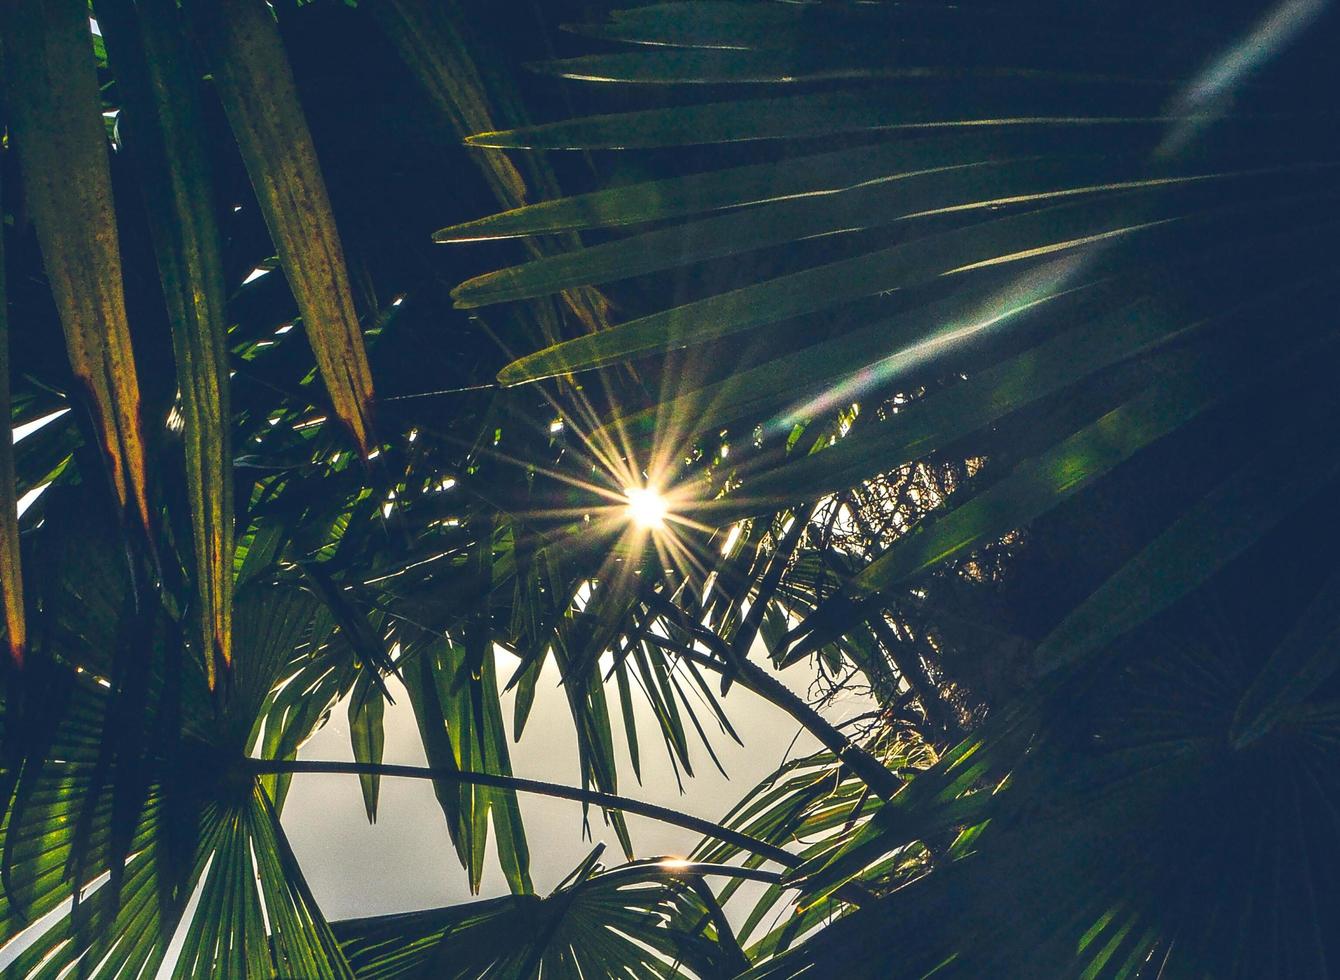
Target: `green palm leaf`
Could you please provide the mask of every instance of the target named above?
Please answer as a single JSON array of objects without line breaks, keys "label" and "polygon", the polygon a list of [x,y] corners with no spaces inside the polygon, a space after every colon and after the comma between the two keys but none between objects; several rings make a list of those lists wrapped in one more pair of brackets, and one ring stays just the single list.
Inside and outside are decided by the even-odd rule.
[{"label": "green palm leaf", "polygon": [[693,865],[671,870],[654,862],[602,871],[597,863],[599,848],[547,897],[520,895],[472,904],[334,924],[334,929],[359,980],[411,980],[430,977],[457,978],[491,975],[521,978],[615,976],[634,978],[706,977],[723,975],[723,968],[732,962],[729,943],[718,933],[719,921],[687,880],[695,876]]},{"label": "green palm leaf", "polygon": [[195,558],[194,579],[199,610],[199,642],[212,675],[216,659],[226,665],[231,659],[231,614],[233,534],[232,459],[226,354],[227,319],[220,237],[214,216],[213,193],[200,108],[178,13],[173,5],[149,3],[136,10],[129,2],[105,2],[98,6],[104,31],[115,54],[118,79],[125,105],[129,145],[145,175],[143,189],[156,243],[156,254],[170,316],[180,395]]},{"label": "green palm leaf", "polygon": [[[50,977],[87,958],[90,976],[111,978],[125,969],[157,970],[176,934],[182,942],[174,977],[290,976],[350,977],[286,843],[266,791],[241,765],[259,710],[319,608],[310,596],[290,588],[251,589],[241,595],[234,617],[241,651],[226,687],[211,695],[203,666],[185,666],[179,632],[169,628],[161,611],[133,636],[135,658],[148,666],[142,724],[154,737],[136,756],[128,753],[124,704],[134,693],[106,679],[126,657],[116,649],[124,629],[130,582],[113,536],[88,525],[86,502],[60,494],[48,512],[62,537],[46,542],[45,639],[39,660],[6,687],[4,706],[4,889],[0,901],[0,923],[6,943],[79,891],[86,892],[74,908],[19,941],[23,948],[3,974],[10,978]],[[70,514],[84,513],[82,529]]]}]

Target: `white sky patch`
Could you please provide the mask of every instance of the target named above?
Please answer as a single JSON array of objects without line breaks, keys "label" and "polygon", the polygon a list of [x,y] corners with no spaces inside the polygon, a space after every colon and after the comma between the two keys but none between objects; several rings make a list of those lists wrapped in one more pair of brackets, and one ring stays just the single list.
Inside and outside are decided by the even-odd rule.
[{"label": "white sky patch", "polygon": [[69,412],[70,408],[63,408],[18,426],[12,430],[12,440],[15,445],[28,436],[38,431]]},{"label": "white sky patch", "polygon": [[30,490],[18,499],[17,504],[17,516],[21,517],[37,500],[51,484],[49,483],[44,483]]},{"label": "white sky patch", "polygon": [[156,976],[155,980],[170,980],[186,941],[191,922],[195,915],[210,872],[216,856],[217,852],[209,855],[168,947]]},{"label": "white sky patch", "polygon": [[[51,928],[70,915],[72,908],[72,900],[67,898],[50,911],[30,923],[3,945],[0,949],[0,970],[7,967]],[[85,884],[83,890],[85,902],[111,878],[109,872],[104,872]],[[135,852],[126,859],[132,860],[141,852]],[[42,963],[48,962],[51,956],[43,957]],[[57,949],[63,948],[67,943],[62,943]]]},{"label": "white sky patch", "polygon": [[496,669],[505,677],[521,665],[522,659],[512,651],[496,643],[493,646]]}]

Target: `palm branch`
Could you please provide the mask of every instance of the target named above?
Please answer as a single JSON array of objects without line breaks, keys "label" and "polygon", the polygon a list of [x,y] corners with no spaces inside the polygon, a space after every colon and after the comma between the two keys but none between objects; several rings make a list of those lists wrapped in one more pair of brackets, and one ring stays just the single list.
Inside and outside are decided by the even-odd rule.
[{"label": "palm branch", "polygon": [[[1327,935],[1334,789],[1324,777],[1334,659],[1329,654],[1328,532],[1315,523],[1337,475],[1316,453],[1336,421],[1331,385],[1312,365],[1331,351],[1334,266],[1322,244],[1335,218],[1334,139],[1297,93],[1333,81],[1324,51],[1334,32],[1328,13],[1301,5],[1230,25],[1174,24],[1155,41],[1123,17],[1030,10],[724,2],[638,6],[578,32],[635,48],[542,63],[540,72],[619,88],[615,111],[473,136],[475,146],[644,154],[649,178],[460,223],[437,233],[442,242],[578,230],[590,245],[475,277],[455,290],[458,306],[486,307],[581,285],[601,285],[616,303],[673,295],[611,327],[522,355],[498,374],[503,385],[534,384],[632,362],[651,382],[649,398],[607,379],[612,407],[592,424],[629,458],[668,460],[663,477],[685,517],[713,529],[808,502],[845,501],[847,521],[860,518],[850,495],[919,467],[968,460],[975,473],[920,512],[888,502],[856,554],[826,555],[817,586],[763,597],[778,606],[771,652],[782,663],[815,654],[861,662],[860,649],[928,630],[944,678],[980,643],[1009,644],[1025,678],[996,692],[987,720],[895,795],[846,840],[828,843],[786,880],[807,892],[796,914],[919,845],[930,850],[929,873],[812,936],[757,975],[874,975],[1017,975],[1023,963],[1048,975],[1323,975],[1336,955]],[[1250,647],[1225,668],[1225,628],[1203,640],[1209,602],[1254,610]],[[708,486],[679,463],[722,443]],[[1236,797],[1265,757],[1282,787]],[[984,552],[1011,542],[997,573],[982,575]],[[1283,834],[1267,859],[1247,827]],[[1251,850],[1228,889],[1209,879]],[[650,291],[655,276],[672,277],[674,290]],[[1166,637],[1198,636],[1184,651]]]},{"label": "palm branch", "polygon": [[[897,975],[1018,973],[1324,975],[1329,965],[1334,657],[1329,579],[1334,261],[1336,150],[1326,115],[1301,96],[1333,85],[1330,13],[1306,3],[1209,25],[1173,10],[1159,33],[1134,29],[1131,12],[747,1],[646,4],[575,29],[576,58],[480,41],[488,15],[390,0],[360,6],[107,0],[93,6],[106,39],[88,36],[86,4],[48,0],[4,12],[9,380],[14,422],[55,418],[0,459],[23,515],[0,523],[6,631],[4,887],[8,936],[87,889],[9,968],[17,976],[148,968],[181,936],[177,975],[344,976],[359,971],[715,973]],[[691,775],[690,737],[732,730],[718,698],[736,683],[776,703],[807,726],[826,750],[754,791],[723,826],[662,814],[708,832],[700,856],[770,885],[743,933],[779,906],[793,915],[742,950],[698,872],[642,864],[595,874],[592,857],[550,899],[533,898],[498,695],[516,688],[518,737],[552,657],[578,733],[581,785],[561,792],[604,809],[631,858],[613,739],[616,705],[639,773],[632,699],[648,699],[670,759]],[[299,746],[342,700],[369,819],[383,774],[432,778],[456,852],[477,887],[491,824],[512,899],[328,928],[276,823]],[[869,738],[845,733],[751,658],[761,646],[777,669],[808,661],[831,694],[861,682],[879,706]],[[380,764],[382,712],[394,673],[407,689],[430,765],[413,773]],[[507,956],[486,942],[522,922],[547,924],[549,939]],[[632,530],[627,506],[650,488],[669,513],[664,528]],[[379,84],[355,85],[328,66],[354,52]],[[471,131],[472,152],[449,156],[463,193],[441,181],[445,148]],[[495,644],[521,656],[512,678],[496,676]],[[1241,792],[1266,769],[1268,792]]]}]

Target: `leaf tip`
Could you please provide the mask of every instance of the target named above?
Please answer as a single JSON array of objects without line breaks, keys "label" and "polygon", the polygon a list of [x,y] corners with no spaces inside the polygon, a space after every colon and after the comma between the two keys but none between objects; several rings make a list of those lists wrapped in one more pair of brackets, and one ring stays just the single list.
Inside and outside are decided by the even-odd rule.
[{"label": "leaf tip", "polygon": [[485,148],[519,148],[513,139],[516,131],[489,131],[481,133],[468,135],[463,139],[466,146]]}]

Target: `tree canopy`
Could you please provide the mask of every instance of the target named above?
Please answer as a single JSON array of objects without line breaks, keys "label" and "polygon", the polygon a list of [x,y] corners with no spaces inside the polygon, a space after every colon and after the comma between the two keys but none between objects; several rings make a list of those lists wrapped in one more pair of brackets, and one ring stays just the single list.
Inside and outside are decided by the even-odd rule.
[{"label": "tree canopy", "polygon": [[[299,978],[1325,977],[1340,972],[1340,546],[1335,232],[1340,221],[1336,14],[1323,0],[1260,5],[692,0],[648,3],[385,0],[32,0],[0,6],[0,393],[14,436],[0,441],[0,586],[7,651],[0,674],[0,978]],[[279,821],[292,779],[316,771],[356,777],[371,821],[384,777],[429,779],[463,875],[475,892],[494,859],[512,894],[441,908],[328,922]],[[787,713],[818,743],[715,815],[693,812],[693,765],[737,733],[723,699],[736,684]],[[536,892],[519,794],[573,799],[612,828],[623,855],[596,848],[557,887]],[[564,698],[579,749],[575,784],[516,777],[509,754],[544,696]],[[406,691],[427,766],[383,762],[391,686]],[[624,815],[674,823],[702,837],[687,857],[639,854]],[[664,750],[687,791],[684,812],[638,798],[643,759]],[[334,709],[347,713],[353,763],[298,756]],[[840,723],[830,705],[855,692],[870,710]]]}]

